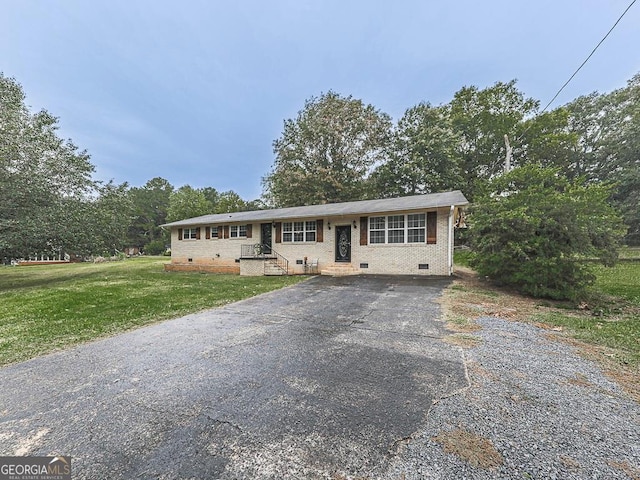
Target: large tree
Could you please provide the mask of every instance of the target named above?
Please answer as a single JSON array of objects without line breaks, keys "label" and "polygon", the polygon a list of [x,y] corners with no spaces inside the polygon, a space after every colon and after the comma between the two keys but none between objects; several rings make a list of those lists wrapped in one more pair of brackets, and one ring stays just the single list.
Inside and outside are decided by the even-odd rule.
[{"label": "large tree", "polygon": [[169,205],[166,218],[167,222],[171,222],[205,215],[213,212],[213,206],[201,189],[195,189],[188,185],[184,185],[170,194]]},{"label": "large tree", "polygon": [[34,114],[27,108],[22,88],[15,80],[0,74],[0,257],[20,257],[32,254],[74,250],[75,240],[64,233],[72,227],[82,228],[86,219],[77,213],[83,208],[84,202],[96,191],[91,176],[94,170],[87,153],[79,150],[70,140],[64,141],[57,135],[57,118],[43,110]]},{"label": "large tree", "polygon": [[596,182],[604,181],[616,184],[612,196],[624,214],[625,222],[628,227],[627,242],[640,245],[640,74],[636,74],[628,83],[626,87],[604,94],[595,93],[580,97],[568,104],[570,129],[578,138],[578,147],[575,154],[576,162],[589,181]]},{"label": "large tree", "polygon": [[217,200],[213,207],[213,213],[227,213],[251,210],[255,209],[253,202],[248,202],[242,199],[239,194],[231,190],[219,194]]},{"label": "large tree", "polygon": [[389,154],[389,160],[378,167],[371,176],[372,198],[391,197],[428,193],[460,188],[463,184],[457,147],[460,139],[452,129],[448,113],[446,107],[433,107],[427,103],[422,103],[407,110],[399,121],[393,133]]},{"label": "large tree", "polygon": [[67,252],[87,256],[92,254],[113,255],[127,246],[127,231],[132,217],[133,207],[128,192],[128,185],[125,183],[118,185],[110,181],[106,184],[96,183],[95,190],[91,196],[82,199],[72,198],[67,198],[63,201],[70,204],[63,220],[65,225],[59,231],[58,236],[48,235],[48,241],[55,245],[60,245]]},{"label": "large tree", "polygon": [[607,181],[617,183],[613,197],[624,215],[625,222],[628,227],[626,239],[629,244],[640,245],[640,74],[636,74],[628,83],[626,87],[615,91],[607,96],[616,107],[614,117],[615,128],[611,129],[604,142],[604,149],[605,155],[599,166],[599,177]]},{"label": "large tree", "polygon": [[174,189],[168,180],[160,177],[156,177],[146,182],[145,186],[139,187],[134,187],[129,190],[129,197],[134,209],[133,217],[130,224],[128,234],[129,246],[143,247],[150,242],[163,239],[164,234],[160,226],[166,221],[168,207],[171,194]]},{"label": "large tree", "polygon": [[232,190],[222,192],[218,192],[214,187],[205,187],[199,190],[201,190],[205,197],[212,205],[212,213],[226,213],[243,211],[256,210],[264,208],[263,204],[259,200],[247,201],[241,198],[239,194]]},{"label": "large tree", "polygon": [[578,135],[570,130],[569,123],[569,113],[566,108],[561,107],[552,111],[539,114],[525,120],[520,128],[524,129],[517,139],[517,147],[514,151],[514,164],[520,166],[531,163],[549,167],[557,167],[567,176],[572,179],[583,176],[585,172],[582,168],[576,154],[576,150],[578,146]]},{"label": "large tree", "polygon": [[516,80],[507,83],[499,82],[488,88],[480,89],[474,86],[464,87],[455,93],[453,100],[448,105],[450,119],[453,130],[459,138],[458,150],[464,183],[462,189],[468,199],[473,200],[482,182],[490,180],[504,170],[506,154],[506,146],[504,137],[506,134],[514,151],[520,148],[521,136],[524,128],[523,122],[534,115],[540,103],[531,98],[527,98],[516,88]]},{"label": "large tree", "polygon": [[89,204],[92,212],[91,222],[93,232],[100,232],[100,235],[94,235],[93,253],[118,251],[127,246],[127,231],[134,207],[128,194],[128,185],[124,183],[119,185],[110,181],[105,184],[97,184],[97,197]]},{"label": "large tree", "polygon": [[366,180],[374,166],[383,160],[391,131],[391,121],[389,116],[353,97],[343,97],[331,91],[320,96],[309,98],[295,119],[286,119],[281,137],[274,141],[273,145],[276,158],[272,170],[263,180],[264,196],[269,204],[280,207],[358,200],[366,196]]},{"label": "large tree", "polygon": [[624,231],[620,217],[608,203],[611,188],[603,184],[586,184],[580,179],[569,181],[558,169],[527,165],[497,177],[490,182],[490,194],[478,198],[471,215],[471,242],[474,252],[472,264],[479,274],[487,277],[499,284],[511,286],[526,294],[559,299],[577,299],[594,279],[584,258],[596,258],[606,265],[611,265],[617,257],[618,241]]}]

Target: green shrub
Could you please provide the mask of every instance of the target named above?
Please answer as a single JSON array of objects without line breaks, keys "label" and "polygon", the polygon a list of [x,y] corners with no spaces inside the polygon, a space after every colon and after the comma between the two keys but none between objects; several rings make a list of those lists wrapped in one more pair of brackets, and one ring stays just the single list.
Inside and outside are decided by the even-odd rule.
[{"label": "green shrub", "polygon": [[150,242],[145,245],[143,249],[144,253],[148,255],[161,255],[166,251],[165,243],[161,239],[157,239]]},{"label": "green shrub", "polygon": [[466,267],[470,266],[470,262],[473,255],[472,251],[467,248],[456,248],[454,252],[454,263],[457,265]]},{"label": "green shrub", "polygon": [[480,198],[471,212],[470,240],[473,252],[470,263],[479,274],[487,277],[499,284],[513,287],[523,293],[537,297],[576,300],[585,294],[585,288],[596,280],[585,258],[597,259],[606,265],[613,265],[617,257],[618,241],[625,232],[620,217],[607,202],[610,192],[610,187],[596,184],[584,186],[578,181],[571,182],[562,176],[558,170],[530,165],[518,168],[492,181],[489,189],[492,193]]}]

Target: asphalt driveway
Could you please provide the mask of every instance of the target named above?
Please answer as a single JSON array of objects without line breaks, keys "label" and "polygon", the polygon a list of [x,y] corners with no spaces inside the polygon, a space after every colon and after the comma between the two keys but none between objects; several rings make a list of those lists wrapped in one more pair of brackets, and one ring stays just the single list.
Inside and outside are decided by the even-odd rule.
[{"label": "asphalt driveway", "polygon": [[439,318],[439,306],[434,303],[449,279],[365,276],[340,278],[316,277],[301,284],[234,304],[169,321],[0,369],[0,452],[5,455],[71,455],[75,479],[194,478],[334,478],[378,475],[385,471],[401,446],[419,431],[433,402],[468,385],[460,350],[440,340],[446,333]]}]

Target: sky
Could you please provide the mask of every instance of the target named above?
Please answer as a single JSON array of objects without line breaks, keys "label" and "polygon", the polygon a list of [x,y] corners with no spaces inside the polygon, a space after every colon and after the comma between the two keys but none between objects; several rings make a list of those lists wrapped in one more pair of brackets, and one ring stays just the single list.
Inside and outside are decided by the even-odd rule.
[{"label": "sky", "polygon": [[[517,78],[519,90],[545,105],[609,30],[632,0],[464,0],[450,1],[418,0],[247,0],[226,2],[210,0],[167,1],[163,0],[0,0],[0,72],[19,81],[33,112],[45,109],[59,118],[60,135],[87,150],[96,169],[94,179],[140,186],[155,177],[165,178],[174,185],[233,190],[246,200],[258,199],[262,192],[261,179],[271,170],[274,158],[272,142],[282,134],[284,120],[295,118],[308,98],[330,91],[362,100],[398,120],[405,110],[423,101],[436,105],[449,102],[462,86],[486,87]],[[553,104],[552,109],[593,91],[606,92],[622,87],[640,68],[640,2],[634,4],[606,41]]]}]

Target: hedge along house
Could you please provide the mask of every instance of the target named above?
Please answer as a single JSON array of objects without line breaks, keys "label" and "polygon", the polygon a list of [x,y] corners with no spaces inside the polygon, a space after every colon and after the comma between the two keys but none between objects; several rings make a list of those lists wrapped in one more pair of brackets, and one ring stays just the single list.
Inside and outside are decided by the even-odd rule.
[{"label": "hedge along house", "polygon": [[168,223],[162,226],[171,229],[171,263],[164,267],[170,271],[200,271],[220,273],[238,273],[242,275],[272,275],[318,273],[334,275],[357,274],[390,274],[451,275],[453,267],[453,231],[462,215],[461,208],[469,203],[459,190],[441,193],[385,199],[209,215]]}]

